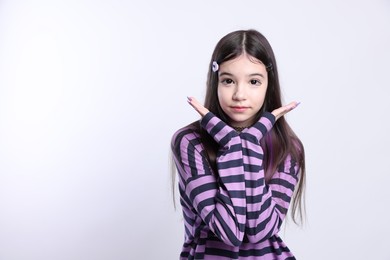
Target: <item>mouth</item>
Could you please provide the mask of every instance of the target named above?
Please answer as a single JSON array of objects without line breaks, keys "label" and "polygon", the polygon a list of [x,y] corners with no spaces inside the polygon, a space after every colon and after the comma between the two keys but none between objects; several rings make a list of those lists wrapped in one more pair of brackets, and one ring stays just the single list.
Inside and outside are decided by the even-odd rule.
[{"label": "mouth", "polygon": [[231,109],[236,112],[242,112],[246,111],[249,107],[241,106],[231,106]]}]

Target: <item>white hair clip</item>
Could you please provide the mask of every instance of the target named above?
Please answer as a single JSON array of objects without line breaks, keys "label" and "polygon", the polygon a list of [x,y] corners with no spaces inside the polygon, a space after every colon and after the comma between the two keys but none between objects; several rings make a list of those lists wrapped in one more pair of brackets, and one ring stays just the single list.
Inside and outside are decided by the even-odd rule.
[{"label": "white hair clip", "polygon": [[215,61],[213,61],[212,64],[212,68],[213,72],[214,72],[218,71],[219,67],[218,63]]}]

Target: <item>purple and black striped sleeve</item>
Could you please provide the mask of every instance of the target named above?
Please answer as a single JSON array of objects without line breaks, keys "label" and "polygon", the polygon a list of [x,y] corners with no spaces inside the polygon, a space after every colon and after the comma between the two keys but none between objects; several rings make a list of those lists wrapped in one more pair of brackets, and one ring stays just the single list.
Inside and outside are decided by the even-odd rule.
[{"label": "purple and black striped sleeve", "polygon": [[203,117],[201,121],[202,126],[214,139],[220,146],[217,155],[216,162],[219,173],[213,173],[206,159],[205,151],[195,145],[194,140],[189,140],[186,138],[181,138],[180,145],[180,155],[174,156],[182,159],[176,162],[180,176],[185,186],[185,192],[191,204],[203,221],[216,236],[227,245],[238,246],[242,243],[245,230],[246,214],[245,181],[243,165],[241,139],[236,132],[222,121],[216,117],[210,112]]},{"label": "purple and black striped sleeve", "polygon": [[241,136],[244,162],[244,170],[247,177],[248,184],[246,189],[247,207],[246,234],[247,239],[252,243],[258,243],[270,238],[278,232],[287,211],[296,184],[298,180],[297,174],[299,170],[298,164],[288,155],[283,164],[279,166],[268,184],[265,183],[265,178],[263,164],[263,151],[260,145],[260,140],[268,130],[270,130],[275,122],[275,117],[270,113],[265,113],[261,119],[252,127],[243,131],[240,135]]}]

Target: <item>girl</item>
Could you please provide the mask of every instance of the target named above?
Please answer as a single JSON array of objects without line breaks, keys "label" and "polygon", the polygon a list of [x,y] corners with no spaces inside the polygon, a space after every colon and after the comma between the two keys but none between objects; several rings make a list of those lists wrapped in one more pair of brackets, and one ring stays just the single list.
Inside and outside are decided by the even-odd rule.
[{"label": "girl", "polygon": [[187,102],[200,114],[201,119],[177,131],[172,138],[172,151],[179,178],[180,203],[183,209],[185,237],[180,259],[296,259],[277,234],[285,217],[292,197],[292,215],[295,223],[297,213],[302,220],[302,195],[304,187],[305,170],[304,147],[287,123],[283,115],[295,108],[300,103],[294,102],[282,107],[276,62],[271,46],[263,35],[254,30],[242,30],[228,33],[217,44],[212,56],[208,73],[207,88],[204,106],[191,96]]}]

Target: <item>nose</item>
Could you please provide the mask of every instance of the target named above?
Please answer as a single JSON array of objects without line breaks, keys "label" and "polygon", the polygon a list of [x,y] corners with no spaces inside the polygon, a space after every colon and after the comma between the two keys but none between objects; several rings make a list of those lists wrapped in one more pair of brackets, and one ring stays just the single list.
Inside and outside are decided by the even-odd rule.
[{"label": "nose", "polygon": [[234,99],[232,100],[238,101],[245,100],[246,98],[246,96],[244,88],[241,84],[237,84],[235,88],[235,90],[232,97]]}]

